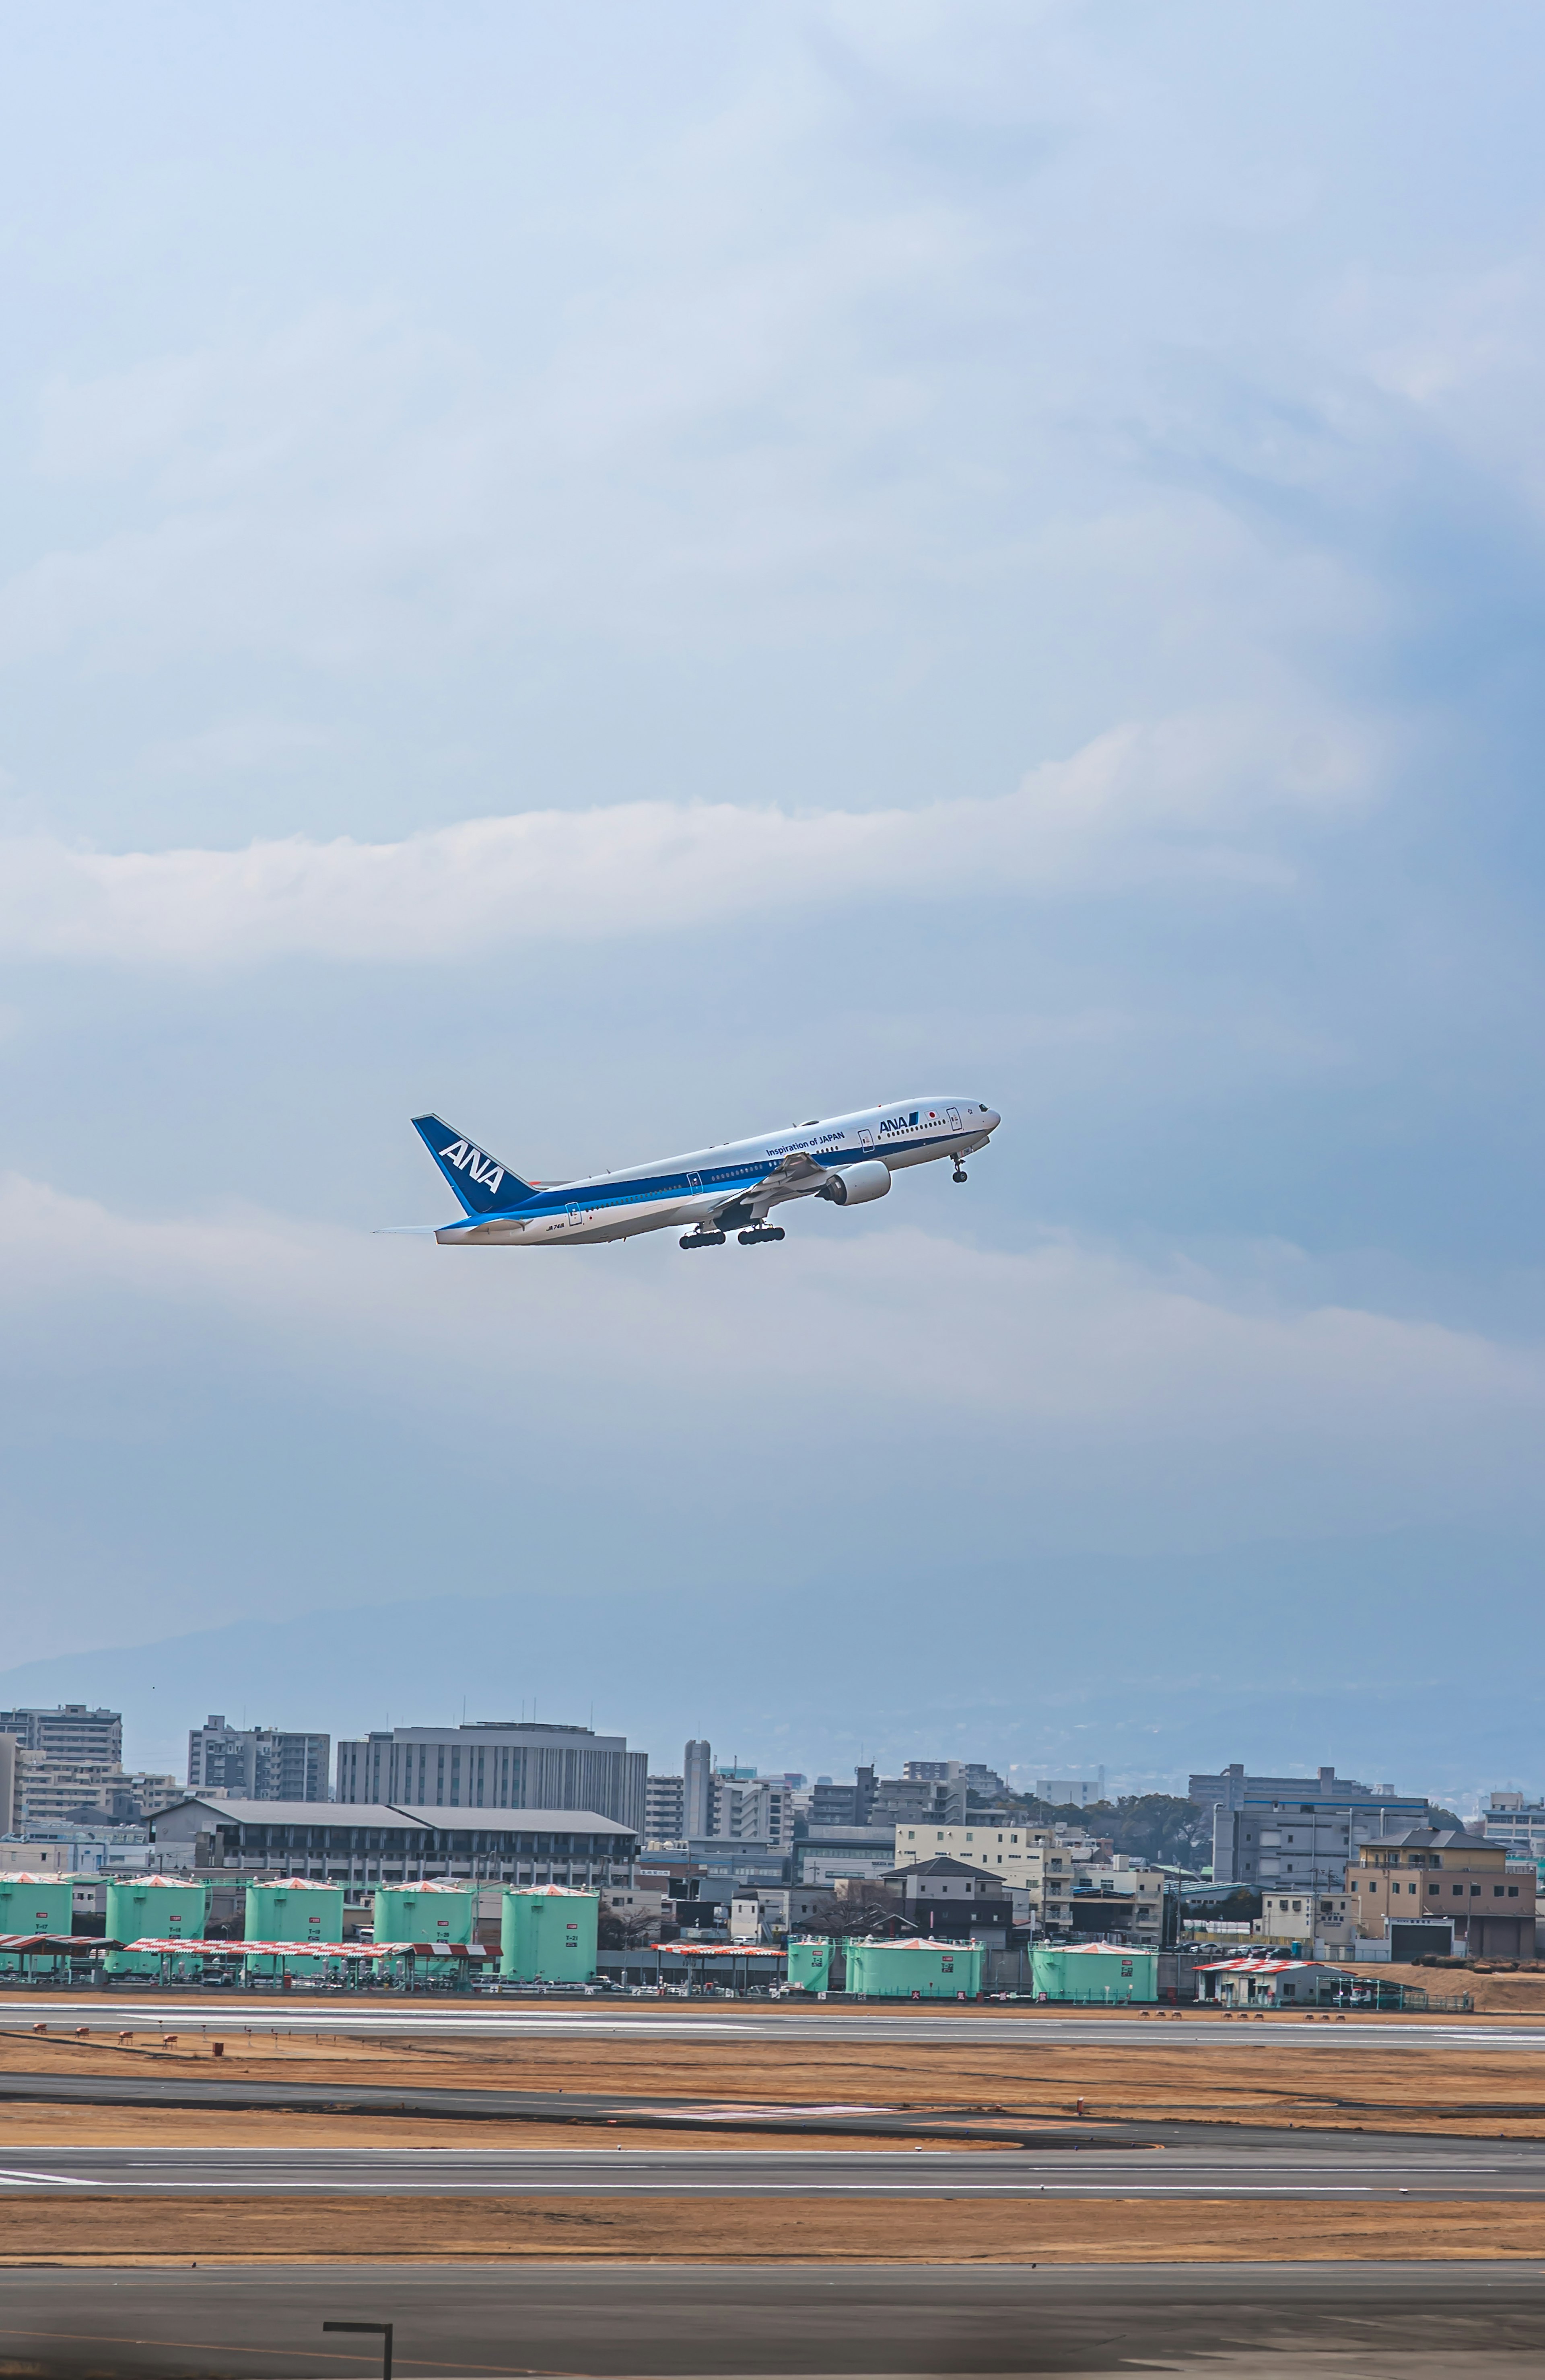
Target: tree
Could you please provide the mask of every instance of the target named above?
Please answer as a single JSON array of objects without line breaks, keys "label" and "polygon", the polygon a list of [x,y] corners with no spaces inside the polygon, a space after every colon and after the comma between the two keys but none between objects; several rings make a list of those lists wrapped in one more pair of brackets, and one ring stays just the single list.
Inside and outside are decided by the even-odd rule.
[{"label": "tree", "polygon": [[658,1921],[647,1912],[620,1912],[614,1910],[602,1899],[598,1911],[598,1947],[608,1950],[619,1950],[634,1948],[657,1938]]},{"label": "tree", "polygon": [[1114,1851],[1157,1863],[1195,1867],[1210,1855],[1211,1809],[1180,1797],[1154,1793],[1083,1805],[1053,1805],[1028,1797],[1017,1805],[1027,1824],[1057,1824],[1098,1837],[1109,1838]]},{"label": "tree", "polygon": [[880,1888],[831,1896],[815,1905],[809,1923],[813,1933],[834,1938],[866,1937],[894,1929],[900,1913],[899,1897]]}]

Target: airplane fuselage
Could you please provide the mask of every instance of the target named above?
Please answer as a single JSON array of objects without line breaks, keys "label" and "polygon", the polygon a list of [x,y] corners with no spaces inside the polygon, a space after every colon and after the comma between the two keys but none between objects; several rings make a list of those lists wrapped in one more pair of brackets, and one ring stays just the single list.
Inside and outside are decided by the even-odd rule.
[{"label": "airplane fuselage", "polygon": [[683,1245],[717,1245],[728,1227],[760,1237],[782,1237],[765,1220],[772,1206],[814,1195],[841,1205],[866,1203],[889,1190],[892,1174],[949,1155],[961,1179],[961,1159],[984,1146],[1002,1119],[979,1100],[937,1096],[912,1099],[556,1184],[527,1183],[436,1117],[415,1118],[417,1127],[468,1213],[434,1234],[442,1245],[591,1245],[683,1225],[698,1236]]}]

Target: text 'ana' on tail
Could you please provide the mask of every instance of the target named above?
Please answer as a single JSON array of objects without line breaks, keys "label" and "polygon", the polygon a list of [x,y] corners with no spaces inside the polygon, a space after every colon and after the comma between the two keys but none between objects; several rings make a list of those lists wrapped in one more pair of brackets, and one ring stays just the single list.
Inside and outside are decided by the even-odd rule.
[{"label": "text 'ana' on tail", "polygon": [[532,1196],[534,1186],[435,1114],[412,1118],[413,1123],[467,1214],[481,1215],[506,1210]]}]

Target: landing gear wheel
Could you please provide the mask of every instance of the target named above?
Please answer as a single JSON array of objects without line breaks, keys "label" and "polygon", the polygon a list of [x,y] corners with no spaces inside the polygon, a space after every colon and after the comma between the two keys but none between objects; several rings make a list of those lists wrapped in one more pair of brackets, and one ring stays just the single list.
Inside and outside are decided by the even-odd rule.
[{"label": "landing gear wheel", "polygon": [[967,1173],[963,1167],[957,1163],[952,1176],[953,1181],[956,1184],[965,1184],[968,1178]]},{"label": "landing gear wheel", "polygon": [[725,1233],[721,1231],[709,1231],[691,1233],[679,1238],[678,1245],[685,1250],[722,1245],[725,1240]]},{"label": "landing gear wheel", "polygon": [[740,1232],[737,1235],[739,1244],[745,1246],[784,1240],[785,1233],[783,1228],[762,1225]]}]

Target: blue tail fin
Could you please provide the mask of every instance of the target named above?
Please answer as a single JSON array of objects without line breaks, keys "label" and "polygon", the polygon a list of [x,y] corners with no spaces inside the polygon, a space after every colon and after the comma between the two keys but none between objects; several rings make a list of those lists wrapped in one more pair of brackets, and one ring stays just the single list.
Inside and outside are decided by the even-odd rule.
[{"label": "blue tail fin", "polygon": [[411,1120],[466,1213],[473,1216],[501,1212],[522,1204],[532,1196],[535,1187],[436,1115],[430,1114]]}]

